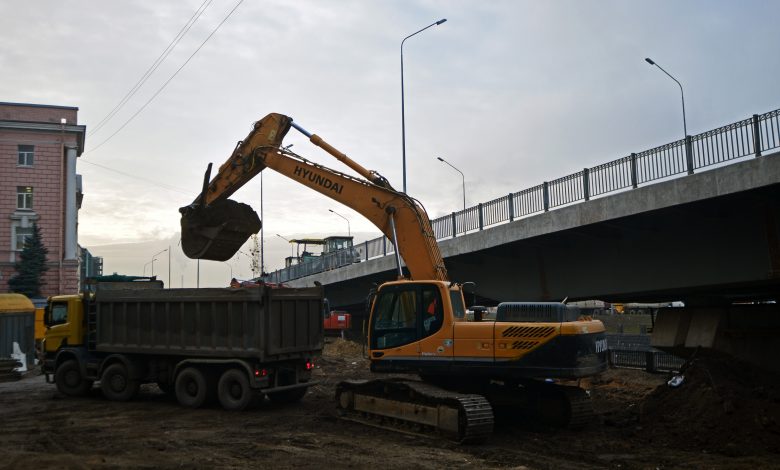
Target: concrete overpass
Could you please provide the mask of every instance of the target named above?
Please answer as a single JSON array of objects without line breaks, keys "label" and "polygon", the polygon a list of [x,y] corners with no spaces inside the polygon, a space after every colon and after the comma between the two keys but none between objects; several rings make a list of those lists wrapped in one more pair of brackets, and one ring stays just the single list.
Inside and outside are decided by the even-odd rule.
[{"label": "concrete overpass", "polygon": [[[440,245],[451,279],[461,282],[474,281],[480,302],[598,299],[610,301],[655,301],[684,300],[688,305],[726,303],[736,300],[762,300],[780,298],[780,154],[771,154],[695,174],[583,202],[442,241]],[[394,256],[385,256],[289,281],[290,286],[312,285],[316,280],[325,286],[327,296],[335,306],[361,308],[370,286],[395,278]]]}]

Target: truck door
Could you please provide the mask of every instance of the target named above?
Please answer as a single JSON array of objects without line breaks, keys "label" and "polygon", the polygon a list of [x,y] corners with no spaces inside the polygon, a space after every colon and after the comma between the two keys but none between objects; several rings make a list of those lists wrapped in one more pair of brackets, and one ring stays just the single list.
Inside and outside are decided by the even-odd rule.
[{"label": "truck door", "polygon": [[45,345],[45,351],[51,352],[56,351],[65,343],[67,343],[66,339],[72,334],[71,326],[68,320],[68,301],[56,301],[47,306],[47,311],[45,315],[46,322]]}]

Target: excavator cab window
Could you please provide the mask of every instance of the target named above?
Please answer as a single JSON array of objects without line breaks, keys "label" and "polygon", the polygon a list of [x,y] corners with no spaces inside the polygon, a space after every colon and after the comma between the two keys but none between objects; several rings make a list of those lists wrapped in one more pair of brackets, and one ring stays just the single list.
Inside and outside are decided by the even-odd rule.
[{"label": "excavator cab window", "polygon": [[461,319],[465,318],[465,307],[463,297],[461,291],[457,290],[449,290],[452,307],[453,317],[457,319]]},{"label": "excavator cab window", "polygon": [[442,301],[436,286],[406,285],[387,286],[381,290],[374,304],[374,310],[371,320],[371,328],[372,348],[381,349],[396,347],[411,343],[432,334],[440,329],[443,322],[443,312]]}]

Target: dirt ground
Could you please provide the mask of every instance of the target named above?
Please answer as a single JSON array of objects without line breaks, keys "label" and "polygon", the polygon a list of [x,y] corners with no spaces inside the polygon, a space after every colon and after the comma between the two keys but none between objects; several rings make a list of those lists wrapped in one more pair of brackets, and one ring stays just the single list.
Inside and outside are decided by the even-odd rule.
[{"label": "dirt ground", "polygon": [[598,418],[582,432],[547,429],[498,415],[495,433],[486,445],[461,446],[435,437],[428,438],[397,433],[339,419],[333,400],[335,384],[343,379],[371,377],[358,345],[341,340],[328,344],[314,371],[320,384],[312,387],[300,404],[280,406],[265,400],[250,410],[238,413],[225,412],[216,406],[197,410],[184,409],[165,397],[155,386],[144,386],[139,397],[128,403],[108,402],[96,387],[89,398],[64,398],[40,376],[30,374],[17,382],[0,383],[0,468],[89,468],[110,469],[133,468],[367,468],[514,468],[545,469],[632,468],[780,468],[779,400],[775,382],[752,381],[760,385],[744,386],[745,371],[704,364],[690,370],[682,387],[671,389],[665,383],[668,377],[634,370],[612,369],[593,381],[590,387]]}]

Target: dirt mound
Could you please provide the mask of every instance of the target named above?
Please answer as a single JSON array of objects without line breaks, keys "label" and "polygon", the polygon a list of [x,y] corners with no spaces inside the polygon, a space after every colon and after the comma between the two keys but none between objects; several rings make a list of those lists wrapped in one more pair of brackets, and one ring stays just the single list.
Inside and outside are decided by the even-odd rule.
[{"label": "dirt mound", "polygon": [[360,343],[338,338],[326,344],[323,351],[323,357],[354,358],[360,358],[363,354],[363,347]]},{"label": "dirt mound", "polygon": [[683,373],[684,381],[680,386],[673,388],[665,384],[658,387],[644,399],[641,405],[640,422],[643,429],[640,433],[646,435],[652,442],[682,449],[697,449],[732,456],[752,455],[766,453],[780,453],[780,376],[757,370],[746,364],[730,358],[718,357],[701,357],[693,361]]}]

